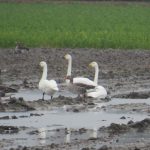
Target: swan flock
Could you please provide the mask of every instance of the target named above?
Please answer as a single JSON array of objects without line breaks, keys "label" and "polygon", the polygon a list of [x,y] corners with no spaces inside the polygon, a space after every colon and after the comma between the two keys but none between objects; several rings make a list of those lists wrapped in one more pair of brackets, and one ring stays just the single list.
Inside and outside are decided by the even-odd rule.
[{"label": "swan flock", "polygon": [[[71,71],[72,73],[72,58],[70,54],[66,54],[65,57],[65,58],[68,62],[67,74],[66,75],[65,80],[67,87],[68,90],[72,93],[76,94],[81,97],[101,98],[105,98],[107,96],[107,92],[105,88],[103,86],[99,85],[98,86],[98,81],[99,69],[98,65],[96,62],[92,62],[88,65],[95,69],[95,73],[94,80],[90,80],[89,78],[81,77],[73,77]],[[59,91],[58,85],[55,80],[48,80],[47,77],[47,63],[43,61],[41,61],[40,64],[40,66],[43,70],[42,76],[39,82],[39,88],[43,93],[42,100],[44,100],[44,95],[46,94],[51,96],[51,100],[52,99],[55,93]]]}]

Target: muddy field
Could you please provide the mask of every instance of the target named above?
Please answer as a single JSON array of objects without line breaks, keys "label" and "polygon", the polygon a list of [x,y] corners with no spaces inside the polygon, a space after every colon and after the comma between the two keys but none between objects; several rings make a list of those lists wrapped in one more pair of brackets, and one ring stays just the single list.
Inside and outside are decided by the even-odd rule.
[{"label": "muddy field", "polygon": [[[147,50],[120,50],[78,49],[45,49],[35,48],[28,51],[24,50],[15,51],[14,49],[0,49],[0,119],[0,149],[35,150],[47,149],[82,150],[149,150],[150,148],[150,58],[150,52]],[[94,75],[94,70],[88,67],[88,64],[93,61],[97,61],[100,69],[99,78],[99,84],[103,85],[108,90],[108,98],[104,100],[87,98],[85,99],[80,98],[67,92],[64,79],[67,71],[67,62],[63,56],[68,53],[71,54],[73,58],[73,65],[72,74],[75,76],[84,76],[93,79]],[[42,94],[37,87],[39,81],[42,73],[39,63],[41,61],[46,61],[48,65],[48,78],[56,79],[59,84],[60,92],[58,92],[52,101],[48,95],[45,101],[41,100]]]},{"label": "muddy field", "polygon": [[[36,86],[41,76],[42,71],[39,66],[39,62],[43,60],[47,62],[48,66],[48,77],[49,79],[53,78],[57,80],[57,82],[62,83],[64,82],[64,78],[66,74],[67,70],[67,62],[64,58],[64,55],[68,53],[72,55],[73,59],[73,65],[72,74],[75,76],[82,76],[87,77],[91,79],[94,78],[94,70],[88,67],[89,63],[93,61],[97,61],[99,65],[100,70],[99,77],[99,84],[103,85],[113,94],[117,93],[122,94],[125,92],[130,91],[135,92],[144,89],[149,90],[150,82],[149,83],[150,77],[150,52],[145,50],[110,50],[112,49],[107,50],[89,49],[41,49],[37,48],[35,49],[30,49],[28,53],[28,51],[21,51],[17,52],[13,49],[0,49],[0,57],[1,81],[4,83],[8,83],[9,85],[14,84],[19,84],[28,87]],[[124,90],[121,92],[119,91]]]}]

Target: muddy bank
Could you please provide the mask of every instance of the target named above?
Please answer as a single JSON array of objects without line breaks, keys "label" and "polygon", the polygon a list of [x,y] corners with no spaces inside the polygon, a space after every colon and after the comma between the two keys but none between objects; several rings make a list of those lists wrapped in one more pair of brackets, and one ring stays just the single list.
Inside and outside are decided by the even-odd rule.
[{"label": "muddy bank", "polygon": [[[20,112],[25,111],[42,110],[51,110],[56,107],[63,107],[66,111],[77,112],[88,110],[88,108],[90,108],[95,107],[95,103],[94,105],[93,100],[88,98],[84,99],[79,97],[75,98],[60,96],[56,98],[54,98],[51,100],[40,100],[42,99],[31,101],[24,101],[24,99],[22,97],[18,98],[18,99],[14,97],[6,99],[2,102],[0,104],[0,112]],[[71,107],[66,107],[69,106]]]},{"label": "muddy bank", "polygon": [[[0,49],[0,62],[2,71],[1,75],[4,80],[8,81],[6,77],[11,77],[12,81],[16,81],[20,79],[40,79],[41,71],[39,67],[39,62],[43,60],[48,63],[48,72],[49,78],[63,78],[66,74],[67,67],[67,63],[65,59],[64,60],[64,55],[67,53],[71,54],[73,58],[73,67],[72,71],[74,76],[87,76],[92,78],[94,74],[92,69],[88,68],[88,64],[93,61],[97,61],[100,67],[100,72],[99,79],[107,79],[129,77],[140,76],[144,78],[150,76],[150,65],[149,67],[150,62],[149,58],[150,56],[150,52],[145,50],[116,50],[86,49],[42,49],[36,48],[38,49],[32,49],[28,52],[19,54],[14,53],[14,49]],[[117,82],[116,85],[117,87]]]},{"label": "muddy bank", "polygon": [[128,98],[133,99],[145,99],[150,98],[150,90],[142,90],[140,91],[139,89],[139,91],[122,93],[114,95],[113,97],[118,98],[127,98],[130,99]]},{"label": "muddy bank", "polygon": [[106,131],[111,134],[113,135],[123,133],[133,129],[138,130],[142,131],[141,132],[145,130],[150,128],[150,119],[148,118],[147,118],[143,120],[138,122],[129,121],[128,124],[118,124],[112,123],[110,126],[106,127],[102,127],[98,130],[102,131]]},{"label": "muddy bank", "polygon": [[10,112],[8,111],[12,112],[16,111],[14,112],[19,111],[17,112],[26,111],[30,111],[35,110],[35,109],[24,101],[23,98],[15,99],[17,98],[12,98],[5,100],[5,101],[0,103],[0,111],[3,112]]}]

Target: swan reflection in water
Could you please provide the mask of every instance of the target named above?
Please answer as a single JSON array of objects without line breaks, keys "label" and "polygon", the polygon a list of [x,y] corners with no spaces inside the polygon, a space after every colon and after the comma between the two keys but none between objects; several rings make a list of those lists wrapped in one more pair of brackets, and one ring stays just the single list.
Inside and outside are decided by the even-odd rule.
[{"label": "swan reflection in water", "polygon": [[38,131],[39,140],[40,144],[45,144],[46,142],[46,130],[43,126],[42,128],[39,128]]},{"label": "swan reflection in water", "polygon": [[91,138],[92,137],[93,138],[97,138],[98,137],[97,132],[98,130],[95,126],[92,130]]},{"label": "swan reflection in water", "polygon": [[70,143],[71,141],[71,137],[70,139],[71,135],[71,130],[72,129],[68,128],[66,130],[65,142],[64,140],[65,143]]}]

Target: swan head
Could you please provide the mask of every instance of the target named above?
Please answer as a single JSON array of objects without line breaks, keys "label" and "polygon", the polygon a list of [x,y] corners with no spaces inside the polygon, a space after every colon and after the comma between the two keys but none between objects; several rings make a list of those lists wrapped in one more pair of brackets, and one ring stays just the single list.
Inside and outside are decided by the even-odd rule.
[{"label": "swan head", "polygon": [[46,62],[42,61],[40,63],[41,68],[42,67],[46,66]]},{"label": "swan head", "polygon": [[98,66],[97,62],[91,62],[89,65],[89,66],[94,67]]},{"label": "swan head", "polygon": [[64,58],[68,60],[72,58],[70,54],[66,54],[64,57],[66,57]]}]

